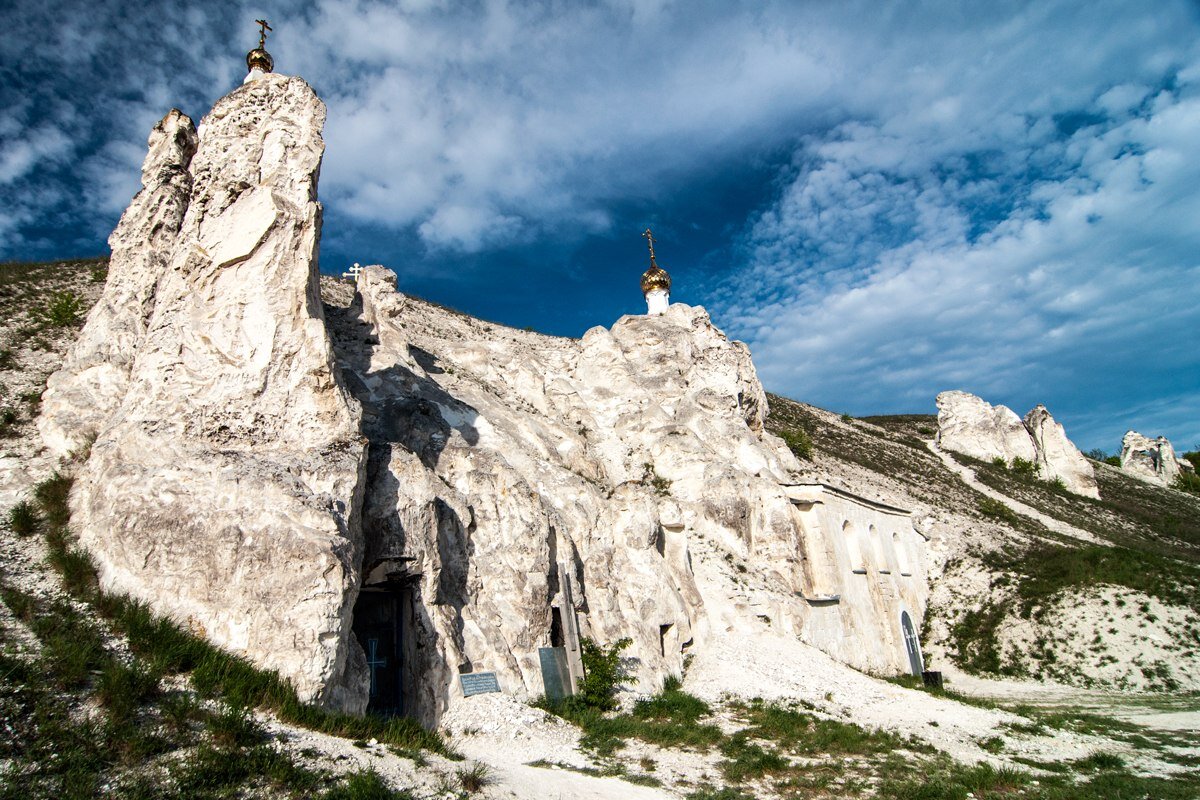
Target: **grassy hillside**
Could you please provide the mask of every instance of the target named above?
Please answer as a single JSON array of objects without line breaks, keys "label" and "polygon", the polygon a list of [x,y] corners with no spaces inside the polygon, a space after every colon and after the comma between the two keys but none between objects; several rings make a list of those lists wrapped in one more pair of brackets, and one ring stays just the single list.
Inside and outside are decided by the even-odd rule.
[{"label": "grassy hillside", "polygon": [[[1148,484],[1107,465],[1095,463],[1102,499],[1082,497],[1028,473],[954,454],[957,461],[973,470],[977,480],[1008,498],[1075,527],[1096,541],[1081,541],[1049,531],[1041,522],[969,487],[931,452],[925,443],[936,435],[937,421],[934,415],[901,415],[850,419],[773,395],[767,428],[786,440],[811,442],[811,458],[836,472],[840,462],[868,470],[880,484],[899,485],[913,502],[953,508],[988,524],[987,535],[944,541],[946,559],[940,588],[952,587],[964,576],[982,572],[988,577],[983,591],[935,591],[936,602],[925,630],[963,670],[984,674],[1048,677],[1085,686],[1099,685],[1173,691],[1200,672],[1200,496]],[[1098,605],[1086,643],[1062,627],[1080,603]],[[1147,651],[1146,657],[1124,651],[1130,647]],[[1115,666],[1125,656],[1124,672]]]}]

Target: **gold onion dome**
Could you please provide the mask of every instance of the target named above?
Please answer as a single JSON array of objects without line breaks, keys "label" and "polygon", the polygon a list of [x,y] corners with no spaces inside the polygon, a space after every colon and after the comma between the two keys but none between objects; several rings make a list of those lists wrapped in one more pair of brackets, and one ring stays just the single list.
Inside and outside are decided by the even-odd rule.
[{"label": "gold onion dome", "polygon": [[258,47],[248,52],[246,58],[247,69],[251,71],[257,69],[266,73],[273,72],[273,58],[265,49],[265,36],[267,31],[273,30],[265,20],[255,20],[260,27],[260,39]]},{"label": "gold onion dome", "polygon": [[657,290],[670,291],[671,279],[668,273],[654,262],[651,266],[644,274],[641,279],[641,288],[644,294]]},{"label": "gold onion dome", "polygon": [[671,279],[668,273],[657,264],[653,245],[655,240],[649,228],[642,235],[648,242],[650,257],[650,267],[643,275],[641,279],[641,288],[644,294],[648,294],[653,291],[660,290],[669,292],[671,284]]}]

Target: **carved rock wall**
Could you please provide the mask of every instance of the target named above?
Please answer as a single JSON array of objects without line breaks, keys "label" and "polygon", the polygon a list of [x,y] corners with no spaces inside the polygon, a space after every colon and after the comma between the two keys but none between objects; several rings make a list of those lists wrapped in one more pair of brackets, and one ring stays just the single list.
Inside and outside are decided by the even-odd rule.
[{"label": "carved rock wall", "polygon": [[357,713],[368,704],[370,666],[352,626],[368,623],[367,605],[396,603],[403,707],[432,726],[461,693],[458,673],[494,670],[504,691],[527,698],[543,692],[537,648],[555,644],[568,620],[602,644],[626,637],[638,688],[648,692],[682,668],[686,652],[756,625],[801,638],[856,666],[882,672],[908,669],[896,612],[902,604],[920,620],[925,594],[923,558],[903,584],[888,576],[886,548],[862,582],[845,559],[826,565],[847,585],[846,601],[816,617],[808,599],[814,561],[835,550],[816,515],[798,512],[792,484],[798,464],[786,446],[763,429],[768,404],[746,347],[723,336],[703,309],[677,304],[654,316],[627,316],[578,340],[549,337],[484,322],[399,294],[393,273],[372,266],[359,278],[353,302],[323,306],[316,267],[321,212],[315,197],[325,108],[302,80],[266,74],[220,99],[194,135],[186,118],[173,111],[152,136],[143,189],[114,234],[115,264],[102,306],[90,317],[76,351],[50,385],[42,431],[59,454],[95,440],[72,497],[74,527],[98,562],[105,587],[130,594],[294,682],[302,698]]}]

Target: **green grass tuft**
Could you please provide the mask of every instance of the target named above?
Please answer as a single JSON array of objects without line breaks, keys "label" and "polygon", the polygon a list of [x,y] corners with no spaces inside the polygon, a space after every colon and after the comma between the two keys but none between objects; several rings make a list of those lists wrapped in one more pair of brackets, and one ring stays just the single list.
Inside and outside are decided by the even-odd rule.
[{"label": "green grass tuft", "polygon": [[18,536],[25,537],[37,533],[41,523],[41,517],[35,506],[27,501],[21,501],[12,507],[9,512],[9,525]]},{"label": "green grass tuft", "polygon": [[321,796],[323,800],[410,800],[412,796],[408,791],[397,791],[390,789],[378,773],[372,770],[368,770],[351,774],[340,784]]}]

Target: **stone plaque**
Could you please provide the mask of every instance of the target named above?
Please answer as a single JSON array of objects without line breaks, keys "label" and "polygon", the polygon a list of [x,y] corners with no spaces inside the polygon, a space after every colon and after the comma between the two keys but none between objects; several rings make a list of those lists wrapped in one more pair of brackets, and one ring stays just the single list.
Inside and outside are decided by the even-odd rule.
[{"label": "stone plaque", "polygon": [[547,698],[553,701],[560,700],[572,694],[570,690],[570,677],[568,665],[566,647],[541,647],[539,651],[539,655],[545,694]]},{"label": "stone plaque", "polygon": [[469,696],[486,693],[496,693],[501,692],[495,672],[478,672],[459,675],[464,696]]}]

